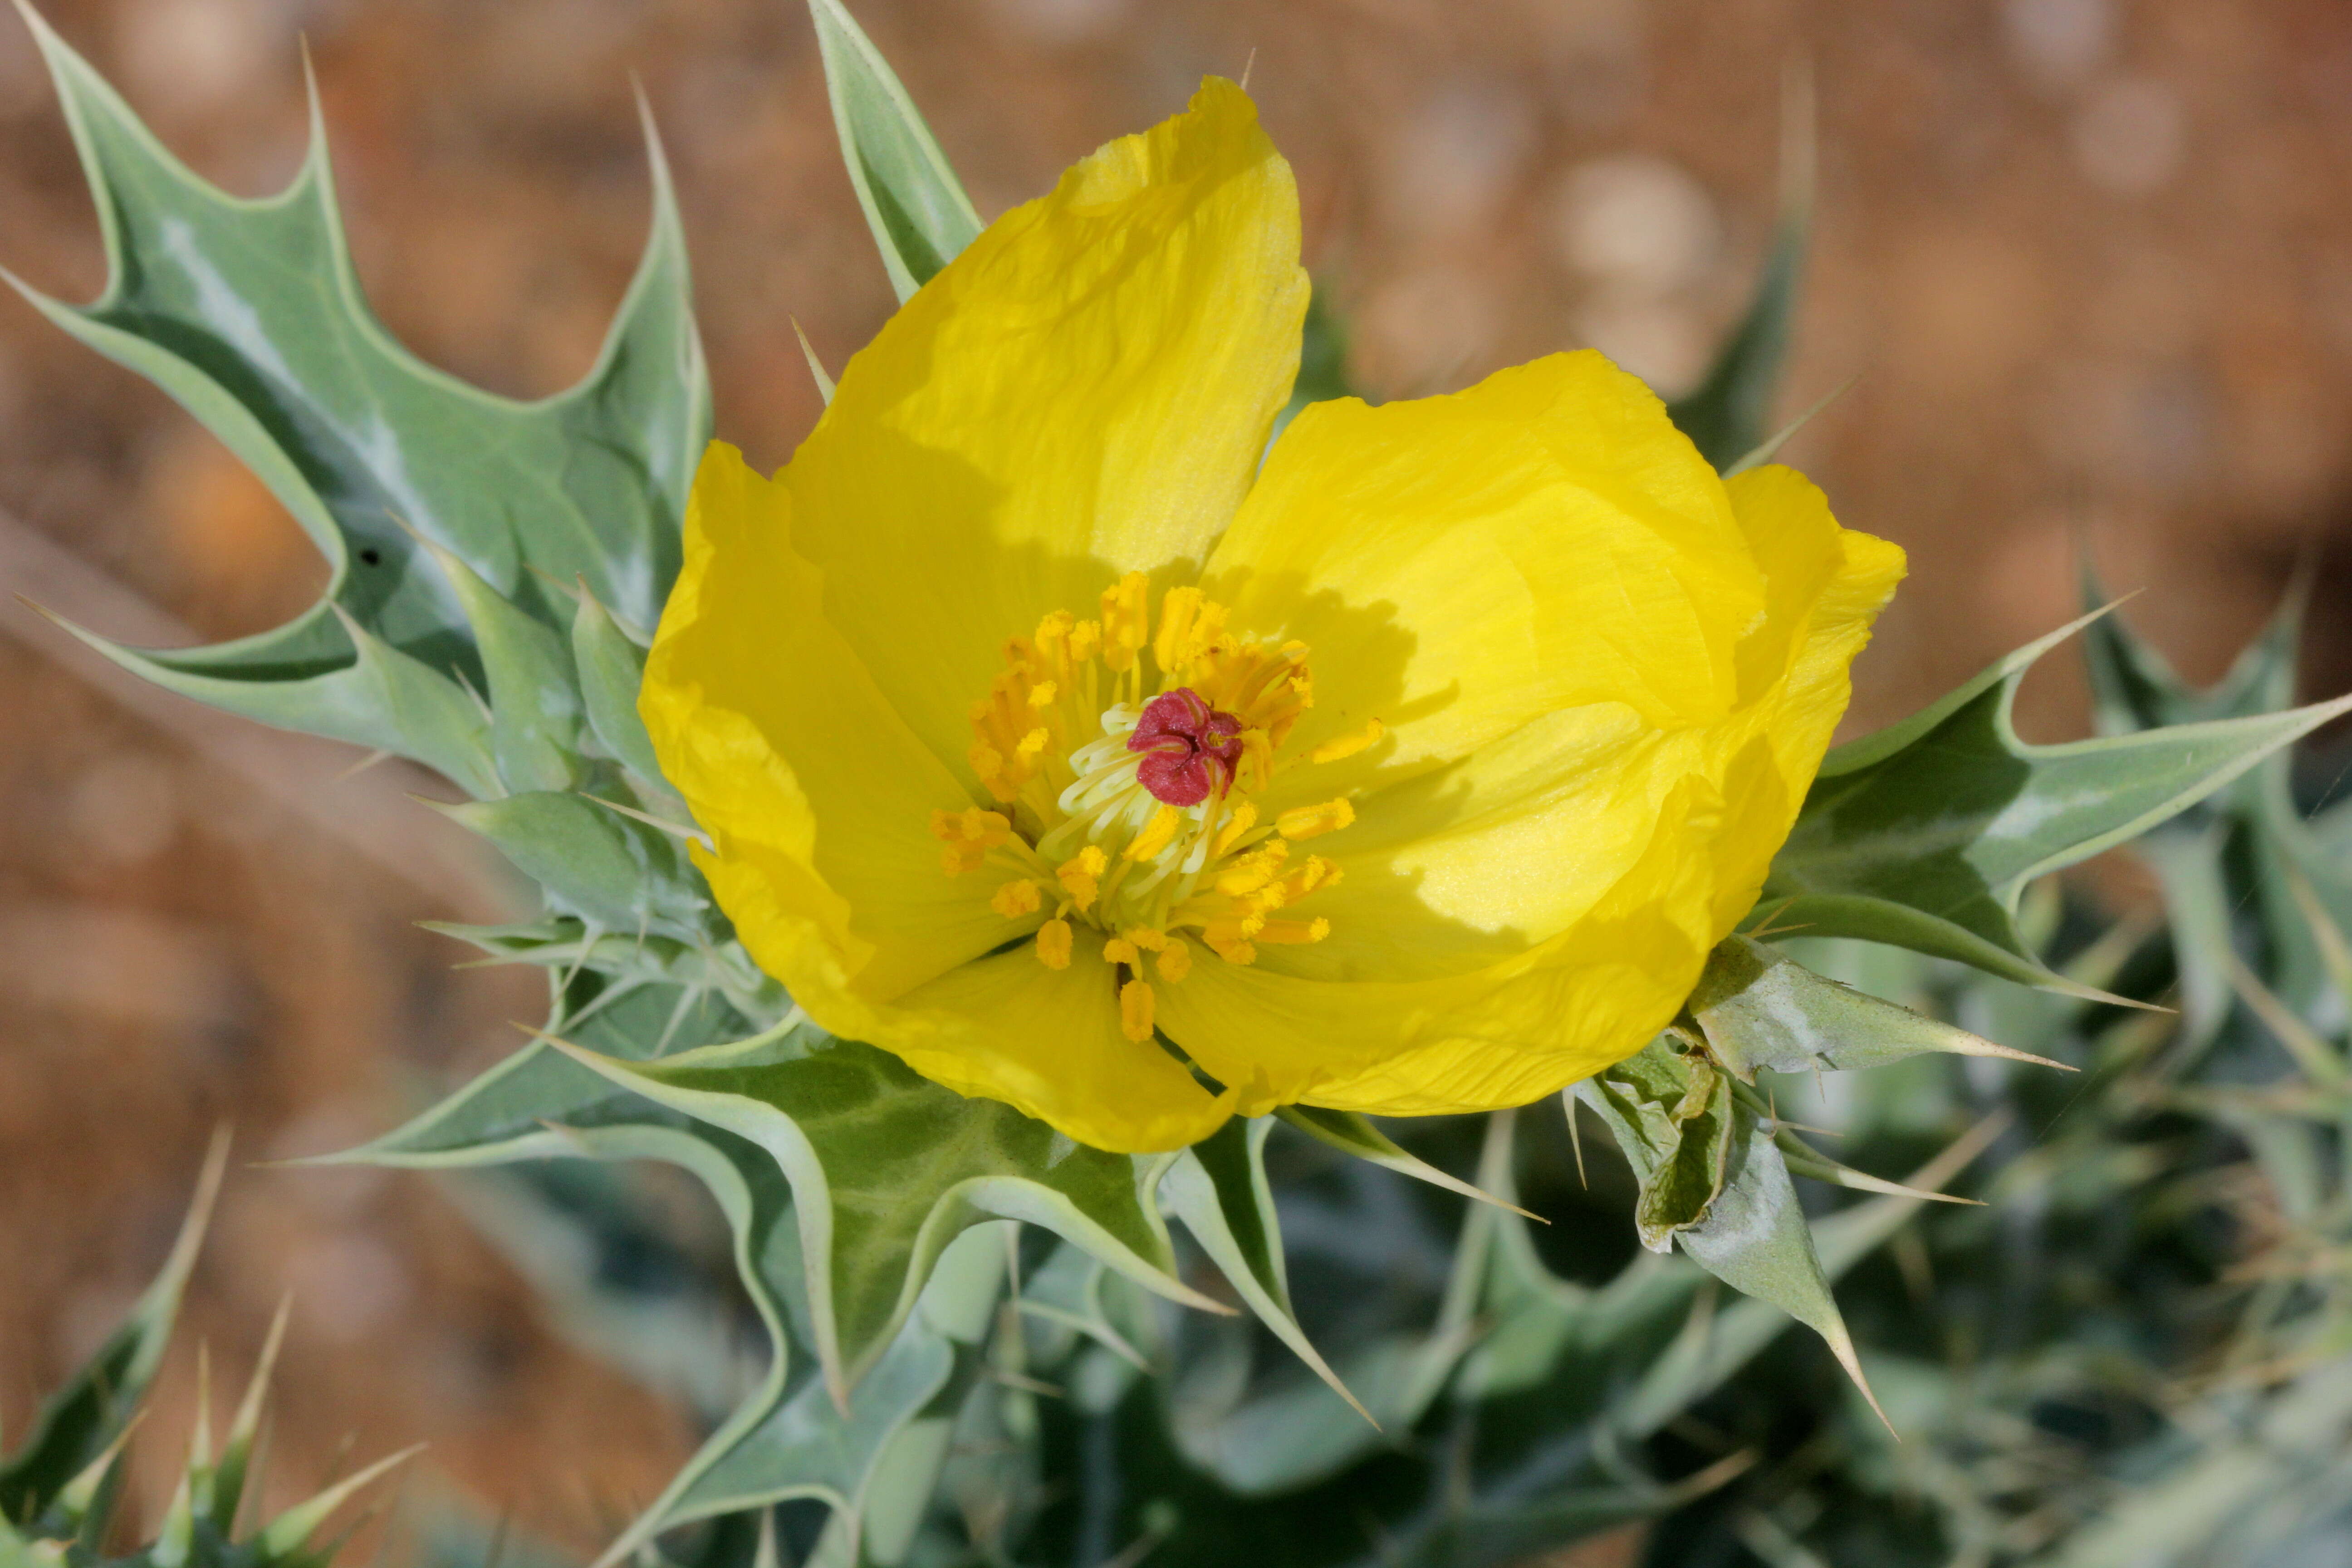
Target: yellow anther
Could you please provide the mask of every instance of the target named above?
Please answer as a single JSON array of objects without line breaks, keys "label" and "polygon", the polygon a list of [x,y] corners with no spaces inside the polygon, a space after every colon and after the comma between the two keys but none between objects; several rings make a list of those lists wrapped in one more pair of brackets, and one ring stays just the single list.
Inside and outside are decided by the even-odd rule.
[{"label": "yellow anther", "polygon": [[1123,858],[1131,861],[1147,860],[1160,854],[1172,839],[1185,818],[1175,806],[1162,804],[1144,830],[1131,841],[1123,853]]},{"label": "yellow anther", "polygon": [[1213,856],[1221,857],[1229,851],[1235,843],[1255,826],[1258,814],[1254,804],[1244,802],[1234,808],[1227,823],[1219,833],[1213,847]]},{"label": "yellow anther", "polygon": [[1027,702],[1031,708],[1041,710],[1051,706],[1058,696],[1058,683],[1052,680],[1046,680],[1034,687],[1029,693]]},{"label": "yellow anther", "polygon": [[1283,840],[1276,839],[1239,859],[1218,877],[1215,883],[1216,890],[1233,897],[1255,892],[1264,888],[1278,875],[1288,847]]},{"label": "yellow anther", "polygon": [[1102,644],[1102,625],[1099,621],[1088,620],[1076,623],[1071,629],[1068,638],[1069,655],[1073,665],[1083,665],[1095,658]]},{"label": "yellow anther", "polygon": [[1295,902],[1318,889],[1336,885],[1342,879],[1342,870],[1339,866],[1318,856],[1309,856],[1306,862],[1285,876],[1281,882],[1286,902]]},{"label": "yellow anther", "polygon": [[1179,941],[1169,944],[1158,955],[1155,965],[1161,979],[1171,984],[1181,982],[1191,971],[1192,959],[1189,943]]},{"label": "yellow anther", "polygon": [[1343,797],[1314,805],[1298,807],[1281,813],[1276,820],[1277,831],[1287,840],[1297,841],[1347,827],[1355,821],[1355,812],[1351,803]]},{"label": "yellow anther", "polygon": [[1203,932],[1202,940],[1223,962],[1237,965],[1248,965],[1255,963],[1256,952],[1255,946],[1248,941],[1226,936],[1213,928]]},{"label": "yellow anther", "polygon": [[1146,981],[1135,978],[1122,986],[1119,994],[1122,1033],[1131,1041],[1141,1043],[1152,1040],[1154,1029],[1155,998],[1151,985]]},{"label": "yellow anther", "polygon": [[1042,726],[1031,730],[1022,737],[1017,747],[1017,754],[1024,760],[1043,754],[1050,740],[1048,730]]},{"label": "yellow anther", "polygon": [[1223,633],[1226,612],[1223,606],[1205,598],[1197,587],[1180,587],[1170,590],[1162,598],[1160,628],[1154,644],[1154,653],[1163,675],[1173,679],[1179,671],[1185,670],[1217,645]]},{"label": "yellow anther", "polygon": [[1087,845],[1075,857],[1056,868],[1056,878],[1067,891],[1079,912],[1086,913],[1091,907],[1098,891],[1099,879],[1108,869],[1108,858],[1097,846]]},{"label": "yellow anther", "polygon": [[1040,889],[1034,880],[1021,879],[1003,883],[990,900],[993,910],[1007,919],[1017,919],[1035,911],[1041,907],[1042,898]]},{"label": "yellow anther", "polygon": [[1103,950],[1104,960],[1109,963],[1134,965],[1139,963],[1140,956],[1137,948],[1123,938],[1111,938],[1106,942]]},{"label": "yellow anther", "polygon": [[1237,738],[1244,752],[1236,769],[1236,787],[1248,793],[1262,788],[1274,773],[1273,756],[1274,743],[1268,732],[1261,728],[1245,731]]},{"label": "yellow anther", "polygon": [[1071,961],[1074,931],[1066,921],[1057,918],[1045,923],[1036,932],[1035,950],[1040,962],[1051,970],[1066,970]]},{"label": "yellow anther", "polygon": [[1308,753],[1308,761],[1318,764],[1340,760],[1364,751],[1378,742],[1385,732],[1384,725],[1376,717],[1359,729],[1328,741],[1313,748]]},{"label": "yellow anther", "polygon": [[1328,920],[1319,917],[1310,921],[1278,920],[1264,921],[1255,934],[1255,940],[1260,942],[1278,944],[1309,944],[1321,942],[1329,934]]},{"label": "yellow anther", "polygon": [[1009,785],[1004,777],[1004,760],[1002,753],[992,745],[982,742],[972,745],[967,754],[975,773],[994,797],[1001,801],[1009,802],[1015,798],[1018,790]]},{"label": "yellow anther", "polygon": [[1135,667],[1139,652],[1149,641],[1148,579],[1142,573],[1130,573],[1101,595],[1103,661],[1109,669],[1120,673]]},{"label": "yellow anther", "polygon": [[1143,951],[1160,952],[1167,948],[1170,940],[1164,931],[1150,927],[1133,927],[1121,931],[1122,938],[1135,947]]},{"label": "yellow anther", "polygon": [[977,868],[983,862],[987,850],[1006,841],[1010,835],[1010,820],[996,813],[971,806],[961,812],[934,811],[930,820],[930,832],[947,845],[941,855],[942,867],[951,875]]}]

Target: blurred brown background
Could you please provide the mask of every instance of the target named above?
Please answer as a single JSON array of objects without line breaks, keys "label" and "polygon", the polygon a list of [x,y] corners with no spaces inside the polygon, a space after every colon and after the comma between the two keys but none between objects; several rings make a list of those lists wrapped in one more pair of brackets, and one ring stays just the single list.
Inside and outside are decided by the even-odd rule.
[{"label": "blurred brown background", "polygon": [[[2308,679],[2314,696],[2352,686],[2344,532],[2352,529],[2352,6],[2326,0],[854,0],[989,215],[1040,191],[1072,157],[1177,110],[1202,73],[1243,71],[1301,177],[1311,263],[1353,325],[1359,378],[1389,396],[1443,390],[1564,344],[1595,343],[1671,391],[1689,383],[1748,290],[1771,224],[1782,68],[1810,60],[1821,106],[1819,238],[1787,409],[1861,376],[1787,454],[1823,481],[1844,521],[1906,545],[1914,574],[1859,672],[1858,722],[1885,721],[2070,613],[2076,537],[2088,538],[2111,587],[2147,589],[2128,614],[2194,676],[2215,676],[2305,552],[2324,552]],[[495,915],[507,892],[382,772],[326,784],[352,759],[95,683],[60,633],[17,616],[0,650],[0,1418],[21,1433],[35,1395],[93,1345],[159,1260],[211,1125],[232,1118],[247,1157],[325,1151],[383,1128],[449,1076],[494,1058],[538,1004],[528,979],[447,968],[459,953],[411,921]],[[426,359],[501,392],[550,393],[586,369],[640,246],[648,199],[630,78],[643,81],[677,173],[723,435],[777,465],[818,412],[788,317],[837,370],[892,304],[836,156],[808,19],[792,0],[52,0],[48,14],[201,172],[244,195],[275,190],[302,152],[301,39],[315,59],[357,260],[381,316]],[[683,1418],[555,1339],[523,1287],[425,1178],[238,1169],[197,1286],[189,1326],[240,1380],[276,1300],[296,1294],[278,1455],[287,1486],[323,1476],[347,1431],[366,1456],[429,1437],[432,1471],[554,1539],[585,1547],[659,1485],[689,1440]],[[321,569],[260,487],[165,399],[0,300],[0,577],[133,639],[258,630],[306,603]],[[0,16],[0,261],[38,287],[83,300],[103,281],[92,214],[26,28]],[[2059,660],[2028,689],[2042,739],[2080,729],[2079,672]],[[163,1460],[194,1395],[185,1343],[152,1456]],[[318,784],[323,810],[303,817],[265,785],[288,775]]]}]

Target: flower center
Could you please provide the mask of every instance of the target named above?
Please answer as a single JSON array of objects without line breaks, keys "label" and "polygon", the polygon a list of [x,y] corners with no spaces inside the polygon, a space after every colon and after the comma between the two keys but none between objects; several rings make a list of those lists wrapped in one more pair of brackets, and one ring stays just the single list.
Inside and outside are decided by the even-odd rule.
[{"label": "flower center", "polygon": [[991,901],[997,913],[1034,931],[1036,957],[1051,968],[1066,968],[1083,928],[1114,966],[1123,1031],[1135,1041],[1152,1038],[1155,998],[1144,955],[1159,983],[1177,984],[1192,969],[1196,944],[1226,963],[1254,963],[1260,944],[1321,942],[1329,921],[1278,914],[1340,878],[1339,868],[1318,854],[1291,858],[1297,842],[1349,826],[1355,811],[1345,797],[1284,812],[1265,825],[1252,799],[1279,771],[1352,755],[1381,738],[1380,721],[1299,754],[1285,754],[1285,741],[1314,698],[1306,645],[1244,640],[1225,631],[1226,610],[1189,586],[1166,592],[1153,637],[1146,577],[1132,573],[1101,595],[1101,619],[1081,621],[1059,610],[1006,645],[1006,667],[973,708],[970,763],[997,807],[935,811],[930,824],[950,876],[994,867],[1003,877]]},{"label": "flower center", "polygon": [[1141,754],[1137,768],[1139,780],[1154,798],[1171,806],[1192,807],[1231,787],[1242,753],[1243,721],[1235,715],[1213,709],[1190,687],[1180,687],[1158,696],[1145,705],[1126,744],[1129,751]]}]

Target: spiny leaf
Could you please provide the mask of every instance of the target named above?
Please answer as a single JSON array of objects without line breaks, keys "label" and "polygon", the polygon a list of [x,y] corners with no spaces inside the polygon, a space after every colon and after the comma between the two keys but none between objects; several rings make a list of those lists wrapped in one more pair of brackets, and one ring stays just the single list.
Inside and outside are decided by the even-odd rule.
[{"label": "spiny leaf", "polygon": [[2086,623],[2080,620],[2018,650],[1910,719],[1830,752],[1769,874],[1759,907],[1778,929],[1866,938],[1970,963],[2008,979],[2096,1000],[2118,1000],[2052,972],[2030,952],[2014,922],[2018,899],[2027,882],[2147,831],[2210,795],[2295,740],[2352,708],[2352,697],[2279,714],[2205,722],[2059,745],[2031,745],[2018,738],[2011,720],[2016,687],[2034,660]]},{"label": "spiny leaf", "polygon": [[499,594],[452,552],[426,539],[421,542],[451,584],[473,633],[477,652],[485,670],[491,710],[489,739],[498,771],[506,791],[565,791],[580,782],[581,700],[569,643],[562,635]]},{"label": "spiny leaf", "polygon": [[[1372,1415],[1374,1425],[1348,1413],[1319,1383],[1297,1375],[1273,1379],[1265,1389],[1247,1388],[1231,1403],[1181,1393],[1170,1401],[1172,1433],[1184,1457],[1241,1497],[1276,1497],[1331,1479],[1412,1430],[1448,1385],[1465,1351],[1490,1326],[1481,1319],[1481,1290],[1488,1271],[1484,1205],[1472,1205],[1465,1215],[1435,1318],[1401,1330],[1363,1333],[1334,1360],[1334,1372]],[[1496,1205],[1514,1216],[1527,1214],[1516,1205]],[[1345,1215],[1333,1215],[1322,1223],[1348,1223]],[[1494,1113],[1507,1126],[1510,1113]]]},{"label": "spiny leaf", "polygon": [[571,647],[590,727],[605,752],[647,784],[667,786],[637,705],[646,652],[623,631],[605,606],[583,587],[571,626]]},{"label": "spiny leaf", "polygon": [[1259,1319],[1343,1400],[1376,1429],[1379,1424],[1335,1373],[1305,1334],[1291,1305],[1278,1219],[1263,1164],[1264,1143],[1273,1119],[1230,1120],[1217,1133],[1179,1154],[1161,1184],[1162,1197]]},{"label": "spiny leaf", "polygon": [[1794,1073],[1821,1068],[1838,1070],[1874,1068],[1930,1052],[2000,1058],[2072,1070],[2063,1064],[1999,1045],[1950,1025],[1825,978],[1774,949],[1736,933],[1713,950],[1687,1006],[1715,1059],[1745,1083],[1753,1083],[1758,1070]]},{"label": "spiny leaf", "polygon": [[334,1511],[383,1477],[425,1448],[421,1443],[383,1458],[299,1504],[289,1508],[270,1521],[257,1536],[253,1547],[264,1563],[277,1563],[290,1558],[308,1545],[319,1529]]},{"label": "spiny leaf", "polygon": [[213,1484],[212,1522],[224,1535],[232,1529],[242,1500],[271,1380],[290,1317],[292,1300],[290,1295],[281,1298],[247,1391],[231,1421]]},{"label": "spiny leaf", "polygon": [[[446,548],[499,593],[552,627],[562,624],[543,584],[583,578],[623,616],[650,626],[678,568],[678,519],[709,426],[708,394],[669,178],[647,125],[655,212],[644,256],[596,365],[570,391],[530,404],[487,395],[419,361],[385,333],[364,301],[342,235],[315,92],[308,157],[287,189],[261,201],[233,198],[199,179],[165,151],[112,89],[27,6],[24,10],[61,98],[100,217],[110,282],[94,305],[73,307],[9,279],[52,322],[166,390],[250,467],[311,536],[331,567],[324,598],[275,631],[205,648],[139,651],[82,634],[110,658],[165,686],[249,717],[417,757],[478,795],[499,791],[475,765],[447,699],[413,692],[425,675],[483,688],[482,660],[455,587],[407,530]],[[333,679],[371,661],[402,674]]]},{"label": "spiny leaf", "polygon": [[[838,1509],[853,1510],[884,1444],[938,1393],[956,1368],[957,1356],[922,1313],[908,1324],[871,1373],[851,1393],[845,1411],[835,1404],[820,1377],[791,1375],[790,1336],[810,1333],[802,1243],[793,1211],[794,1194],[780,1165],[759,1146],[710,1125],[670,1126],[616,1123],[564,1131],[568,1151],[599,1159],[655,1159],[678,1165],[703,1181],[729,1222],[740,1273],[770,1338],[772,1359],[763,1379],[614,1545],[605,1561],[614,1561],[673,1526],[795,1496],[822,1498]],[[993,1300],[994,1279],[978,1288],[962,1279],[954,1259],[965,1256],[950,1246],[930,1287],[944,1296],[982,1287]]]},{"label": "spiny leaf", "polygon": [[[453,1169],[565,1153],[562,1136],[549,1124],[574,1127],[647,1117],[639,1095],[536,1039],[404,1124],[357,1148],[295,1162],[305,1165],[369,1164],[408,1169]],[[743,1038],[759,1028],[709,987],[649,984],[602,987],[602,976],[577,976],[563,999],[562,1026],[576,1042],[610,1055],[651,1054]],[[673,1126],[683,1120],[667,1113],[650,1120]]]},{"label": "spiny leaf", "polygon": [[555,911],[576,915],[603,928],[630,933],[655,932],[689,942],[708,938],[713,909],[705,883],[677,839],[578,794],[533,792],[490,800],[447,805],[426,803],[488,839],[544,889]]},{"label": "spiny leaf", "polygon": [[[2084,650],[2100,732],[2124,734],[2166,726],[2278,712],[2293,704],[2303,626],[2313,579],[2308,565],[2299,569],[2269,622],[2240,655],[2220,682],[2201,690],[2187,683],[2156,647],[2135,634],[2120,613],[2104,616],[2085,626]],[[2086,558],[2080,572],[2084,610],[2094,613],[2111,603]]]},{"label": "spiny leaf", "polygon": [[1675,1053],[1661,1037],[1635,1057],[1574,1087],[1576,1094],[1607,1120],[1643,1184],[1643,1242],[1659,1250],[1670,1238],[1697,1264],[1733,1288],[1780,1308],[1819,1332],[1860,1389],[1870,1396],[1853,1344],[1832,1297],[1782,1154],[1766,1121],[1729,1091],[1728,1082],[1695,1058]]},{"label": "spiny leaf", "polygon": [[[738,942],[620,932],[569,916],[552,916],[539,921],[498,926],[481,926],[450,922],[419,922],[425,928],[471,944],[488,955],[481,964],[527,964],[567,975],[590,973],[604,983],[604,990],[586,1005],[604,1005],[604,999],[652,985],[716,994],[755,1028],[719,1036],[737,1038],[782,1018],[791,1007],[780,985],[759,969]],[[567,1016],[560,1014],[550,1027],[569,1033]],[[692,1043],[714,1043],[709,1037]]]},{"label": "spiny leaf", "polygon": [[0,1519],[23,1527],[37,1521],[58,1493],[110,1447],[131,1420],[159,1369],[189,1277],[200,1249],[226,1167],[229,1143],[226,1129],[215,1133],[185,1219],[164,1264],[121,1324],[72,1380],[46,1404],[26,1447],[0,1465]]},{"label": "spiny leaf", "polygon": [[978,236],[982,223],[950,164],[895,73],[838,0],[808,0],[817,34],[838,138],[847,170],[898,299],[906,300]]},{"label": "spiny leaf", "polygon": [[1369,1163],[1476,1201],[1516,1207],[1417,1158],[1394,1142],[1360,1113],[1305,1106],[1286,1106],[1275,1112],[1283,1121],[1328,1146]]},{"label": "spiny leaf", "polygon": [[556,1043],[576,1060],[662,1106],[757,1142],[783,1171],[794,1192],[815,1353],[837,1401],[886,1349],[944,1246],[964,1228],[990,1218],[1015,1218],[1049,1228],[1149,1289],[1184,1304],[1223,1310],[1174,1279],[1169,1240],[1150,1196],[1170,1158],[1113,1155],[1067,1142],[1045,1125],[995,1101],[963,1097],[924,1079],[890,1054],[803,1027],[739,1046],[712,1047],[652,1062],[625,1062]]}]

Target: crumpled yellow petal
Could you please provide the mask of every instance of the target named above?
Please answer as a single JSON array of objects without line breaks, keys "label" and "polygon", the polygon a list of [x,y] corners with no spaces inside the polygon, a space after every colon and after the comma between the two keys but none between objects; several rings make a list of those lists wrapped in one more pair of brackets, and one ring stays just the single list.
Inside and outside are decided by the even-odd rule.
[{"label": "crumpled yellow petal", "polygon": [[782,478],[794,498],[794,547],[824,575],[825,613],[915,731],[959,766],[969,742],[969,707],[1000,666],[1003,643],[1056,608],[1087,616],[1103,588],[1131,569],[1168,577],[1202,558],[1243,497],[1295,375],[1306,300],[1295,183],[1238,87],[1211,79],[1181,116],[1105,147],[1069,170],[1051,194],[1003,216],[916,295],[846,366],[830,407]]},{"label": "crumpled yellow petal", "polygon": [[[1591,355],[1522,366],[1453,399],[1303,416],[1267,464],[1266,479],[1212,564],[1244,629],[1313,641],[1323,723],[1341,726],[1391,703],[1397,742],[1350,761],[1358,825],[1328,842],[1348,877],[1316,900],[1333,928],[1323,944],[1262,950],[1253,967],[1204,964],[1160,998],[1160,1026],[1213,1076],[1242,1089],[1244,1112],[1291,1100],[1399,1115],[1522,1104],[1637,1050],[1686,997],[1707,952],[1751,907],[1849,697],[1847,668],[1904,568],[1898,548],[1837,527],[1817,489],[1784,468],[1717,479],[1647,392]],[[1300,791],[1327,791],[1329,770],[1315,769]]]},{"label": "crumpled yellow petal", "polygon": [[1736,648],[1740,632],[1763,612],[1766,588],[1719,480],[1640,382],[1588,350],[1505,370],[1461,393],[1372,407],[1352,399],[1312,405],[1286,428],[1242,510],[1212,555],[1204,585],[1246,635],[1296,637],[1314,648],[1318,707],[1297,733],[1307,745],[1377,714],[1392,738],[1360,764],[1393,771],[1458,758],[1516,726],[1580,703],[1622,702],[1653,729],[1703,722],[1726,713],[1737,694]]},{"label": "crumpled yellow petal", "polygon": [[979,876],[946,877],[926,824],[933,809],[963,798],[956,777],[900,719],[821,610],[822,576],[793,550],[789,493],[750,469],[736,448],[714,442],[699,468],[686,519],[683,567],[648,660],[639,704],[665,771],[718,847],[698,857],[753,957],[800,996],[806,973],[877,999],[894,995],[996,946],[1013,927],[986,902],[993,886]]}]

